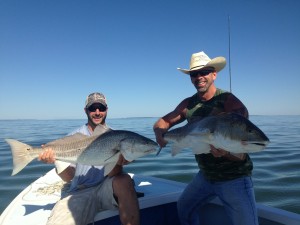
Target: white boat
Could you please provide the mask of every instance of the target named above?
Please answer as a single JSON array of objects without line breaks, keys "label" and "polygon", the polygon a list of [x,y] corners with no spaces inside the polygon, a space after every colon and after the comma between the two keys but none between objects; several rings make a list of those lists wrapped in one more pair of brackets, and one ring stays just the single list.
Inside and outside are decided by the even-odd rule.
[{"label": "white boat", "polygon": [[[44,225],[46,222],[55,203],[60,199],[63,183],[53,169],[38,179],[21,192],[8,206],[0,216],[0,225],[15,225],[19,224],[26,225]],[[137,192],[143,193],[144,197],[139,197],[139,201],[142,225],[179,225],[176,207],[176,202],[186,184],[159,178],[144,176],[132,175],[135,182]],[[261,225],[300,225],[300,215],[295,213],[262,205],[263,204],[257,204],[259,219]],[[225,213],[221,203],[215,199],[203,207],[199,212],[202,216],[203,224],[216,225],[226,225],[230,223]],[[98,213],[95,217],[94,225],[113,225],[120,224],[118,210],[107,210]]]}]

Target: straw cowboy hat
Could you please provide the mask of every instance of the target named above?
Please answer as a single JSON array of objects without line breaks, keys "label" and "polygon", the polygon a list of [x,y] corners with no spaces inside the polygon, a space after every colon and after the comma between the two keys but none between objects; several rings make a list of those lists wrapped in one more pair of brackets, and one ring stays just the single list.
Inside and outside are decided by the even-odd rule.
[{"label": "straw cowboy hat", "polygon": [[186,74],[190,74],[191,71],[193,71],[205,69],[209,67],[213,67],[218,72],[222,70],[225,67],[226,63],[226,59],[223,57],[218,57],[211,59],[202,51],[197,53],[192,54],[190,64],[190,69],[185,69],[177,68],[177,69]]}]

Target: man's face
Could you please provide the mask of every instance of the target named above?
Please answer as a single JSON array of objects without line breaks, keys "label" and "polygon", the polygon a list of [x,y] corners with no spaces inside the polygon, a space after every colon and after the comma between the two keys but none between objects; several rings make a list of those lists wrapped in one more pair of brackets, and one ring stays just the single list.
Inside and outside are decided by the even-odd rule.
[{"label": "man's face", "polygon": [[99,103],[94,103],[89,107],[85,109],[88,117],[88,123],[93,127],[95,127],[100,124],[104,124],[107,114],[107,107]]},{"label": "man's face", "polygon": [[216,71],[213,69],[208,68],[208,69],[199,70],[195,71],[192,71],[190,74],[191,81],[194,85],[198,92],[203,93],[205,93],[213,83],[216,78]]}]

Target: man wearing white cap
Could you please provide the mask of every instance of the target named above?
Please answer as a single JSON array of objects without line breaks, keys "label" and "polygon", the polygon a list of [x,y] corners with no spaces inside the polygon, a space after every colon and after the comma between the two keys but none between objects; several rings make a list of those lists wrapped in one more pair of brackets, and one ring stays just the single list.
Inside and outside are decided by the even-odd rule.
[{"label": "man wearing white cap", "polygon": [[[56,170],[59,176],[65,181],[71,183],[67,196],[58,201],[54,207],[48,220],[47,225],[85,225],[92,222],[96,213],[101,210],[108,209],[119,209],[120,219],[122,224],[131,225],[139,225],[139,207],[137,197],[131,177],[127,174],[121,172],[124,165],[128,163],[121,154],[116,165],[108,175],[104,176],[104,166],[91,166],[79,164],[74,165],[62,162],[55,162],[55,156],[53,150],[47,150],[39,155],[39,160],[48,163],[56,163]],[[84,109],[88,119],[87,123],[69,134],[81,133],[90,137],[97,126],[99,135],[111,129],[105,124],[108,108],[105,96],[101,93],[96,92],[89,95],[86,100]]]},{"label": "man wearing white cap", "polygon": [[[199,209],[217,195],[224,204],[225,209],[233,225],[258,225],[257,212],[255,204],[255,198],[251,176],[253,165],[251,160],[248,154],[232,154],[224,150],[211,146],[211,150],[209,154],[201,154],[195,155],[196,160],[200,169],[198,173],[188,185],[179,199],[177,203],[179,218],[182,225],[200,224]],[[248,119],[248,110],[240,100],[231,93],[216,88],[214,81],[217,77],[217,73],[225,67],[226,61],[224,57],[218,57],[211,59],[203,52],[192,54],[190,65],[190,69],[177,69],[185,74],[189,75],[192,83],[196,87],[197,93],[190,97],[186,98],[171,112],[159,119],[153,126],[157,142],[163,148],[167,143],[163,136],[171,127],[186,120],[190,121],[196,118],[201,118],[226,112],[234,112],[242,115]]]}]

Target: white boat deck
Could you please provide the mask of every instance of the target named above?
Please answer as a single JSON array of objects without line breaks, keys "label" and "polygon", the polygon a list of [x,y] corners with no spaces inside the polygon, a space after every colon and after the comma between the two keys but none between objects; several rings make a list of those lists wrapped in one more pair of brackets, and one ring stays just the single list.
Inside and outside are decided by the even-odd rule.
[{"label": "white boat deck", "polygon": [[19,224],[26,225],[45,225],[52,209],[56,202],[60,199],[61,193],[62,182],[59,176],[57,176],[54,169],[38,179],[21,192],[10,204],[4,211],[1,215],[0,220],[0,225],[15,225]]},{"label": "white boat deck", "polygon": [[[31,225],[44,225],[46,222],[55,204],[61,197],[61,187],[64,185],[60,178],[53,169],[30,185],[19,194],[10,204],[1,215],[0,220],[0,225],[10,225],[14,224]],[[141,209],[151,207],[156,205],[158,201],[163,204],[176,201],[179,195],[184,188],[185,184],[178,182],[161,179],[153,177],[146,177],[131,175],[133,176],[137,192],[143,193],[144,197],[139,197],[139,204]],[[107,210],[99,213],[95,216],[95,221],[118,215],[118,210]]]},{"label": "white boat deck", "polygon": [[[179,196],[186,184],[178,182],[163,179],[152,177],[148,177],[138,176],[132,175],[133,179],[134,179],[136,191],[144,194],[144,196],[139,198],[139,205],[141,209],[152,207],[157,205],[159,199],[159,204],[164,204],[174,202],[176,202]],[[118,214],[118,210],[107,210],[98,213],[95,218],[95,222],[96,221],[107,218]]]}]

